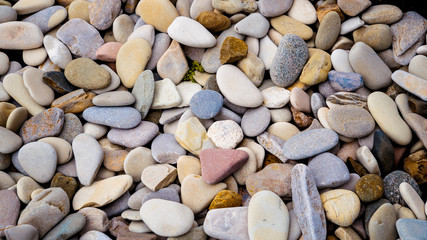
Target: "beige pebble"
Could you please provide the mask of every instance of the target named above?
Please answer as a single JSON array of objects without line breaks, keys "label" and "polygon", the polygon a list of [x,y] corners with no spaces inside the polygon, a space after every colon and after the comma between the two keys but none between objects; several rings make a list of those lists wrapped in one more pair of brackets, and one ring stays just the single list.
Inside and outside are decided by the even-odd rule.
[{"label": "beige pebble", "polygon": [[153,165],[156,163],[152,156],[151,151],[149,148],[141,147],[137,147],[129,152],[125,159],[124,164],[124,169],[125,173],[133,177],[134,182],[140,182],[141,180],[141,175],[144,169],[149,166]]},{"label": "beige pebble", "polygon": [[13,5],[13,9],[20,15],[23,15],[33,13],[51,6],[55,3],[55,0],[19,0],[18,2]]},{"label": "beige pebble", "polygon": [[74,0],[68,7],[68,19],[70,20],[76,18],[80,18],[89,23],[90,22],[89,15],[89,2],[84,0]]},{"label": "beige pebble", "polygon": [[110,221],[109,220],[106,213],[103,211],[99,209],[92,207],[87,207],[78,211],[78,213],[82,214],[85,218],[86,219],[86,223],[83,228],[79,233],[81,235],[91,230],[96,230],[102,232],[106,232],[108,229]]},{"label": "beige pebble", "polygon": [[404,218],[406,218],[417,219],[417,218],[412,211],[412,210],[407,207],[405,207],[399,204],[395,204],[392,206],[394,206],[396,213],[397,219]]},{"label": "beige pebble", "polygon": [[274,123],[279,122],[290,122],[292,119],[292,114],[288,107],[283,107],[285,108],[273,109],[269,109],[271,117],[271,121]]},{"label": "beige pebble", "polygon": [[31,199],[31,195],[33,191],[37,189],[42,188],[38,183],[31,178],[26,176],[21,178],[20,178],[18,182],[17,183],[17,193],[18,197],[23,203],[27,204],[29,203]]},{"label": "beige pebble", "polygon": [[25,49],[22,53],[22,55],[24,63],[30,66],[37,66],[41,64],[46,60],[47,54],[47,53],[44,47],[34,49],[26,50]]},{"label": "beige pebble", "polygon": [[177,161],[177,171],[179,182],[182,183],[186,176],[193,174],[200,175],[201,175],[201,165],[200,160],[194,157],[190,156],[180,156]]},{"label": "beige pebble", "polygon": [[177,172],[176,168],[171,165],[167,164],[154,164],[156,165],[151,165],[146,167],[142,172],[141,176],[141,180],[144,184],[148,188],[153,191],[156,191],[162,188],[166,187],[170,184],[175,180],[177,176]]},{"label": "beige pebble", "polygon": [[250,148],[244,147],[240,147],[235,150],[237,150],[246,151],[244,152],[248,153],[249,157],[246,163],[239,169],[233,173],[233,176],[236,180],[239,185],[245,185],[246,183],[246,178],[251,174],[256,172],[257,168],[257,160],[254,153],[253,152]]},{"label": "beige pebble", "polygon": [[39,188],[35,190],[31,193],[31,200],[35,198],[37,194],[38,194],[44,190],[43,188]]},{"label": "beige pebble", "polygon": [[16,184],[14,180],[6,173],[2,171],[0,171],[0,190],[7,189],[11,187]]},{"label": "beige pebble", "polygon": [[424,207],[424,203],[423,201],[418,194],[409,183],[405,182],[402,182],[399,186],[399,191],[406,203],[413,212],[417,218],[418,219],[422,220],[426,220],[426,216]]},{"label": "beige pebble", "polygon": [[356,154],[357,156],[357,160],[367,169],[369,173],[376,174],[380,174],[380,171],[378,163],[376,159],[372,153],[367,146],[362,146],[357,150]]},{"label": "beige pebble", "polygon": [[267,132],[268,132],[286,141],[293,136],[300,132],[298,128],[294,125],[290,123],[286,122],[278,122],[272,124],[268,127]]},{"label": "beige pebble", "polygon": [[112,29],[114,38],[116,41],[125,44],[128,40],[128,38],[132,33],[134,29],[134,22],[128,15],[124,14],[122,14],[115,19],[113,23]]},{"label": "beige pebble", "polygon": [[108,129],[106,126],[101,125],[88,122],[83,125],[84,133],[86,133],[90,135],[96,139],[100,139],[101,138],[107,133]]},{"label": "beige pebble", "polygon": [[265,153],[265,149],[259,144],[252,139],[248,138],[244,138],[242,142],[237,146],[242,147],[246,147],[250,149],[251,149],[255,156],[257,163],[257,169],[263,168],[262,167],[264,161]]},{"label": "beige pebble", "polygon": [[55,96],[54,95],[54,91],[49,86],[44,83],[42,77],[44,72],[41,70],[34,68],[30,68],[26,70],[25,71],[23,75],[23,80],[24,84],[32,98],[39,104],[43,106],[47,106],[51,104],[53,101]]},{"label": "beige pebble", "polygon": [[62,164],[66,163],[70,161],[73,155],[71,144],[67,141],[61,138],[55,137],[48,137],[37,140],[39,141],[49,143],[55,150],[56,151],[58,164]]},{"label": "beige pebble", "polygon": [[22,125],[27,119],[28,115],[28,112],[26,108],[25,107],[21,107],[14,109],[10,114],[6,123],[6,128],[14,132],[18,132]]}]

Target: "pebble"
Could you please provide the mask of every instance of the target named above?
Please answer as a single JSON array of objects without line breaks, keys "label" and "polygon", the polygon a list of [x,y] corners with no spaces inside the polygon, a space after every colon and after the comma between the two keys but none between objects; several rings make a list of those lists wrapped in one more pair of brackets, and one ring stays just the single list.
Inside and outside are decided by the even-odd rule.
[{"label": "pebble", "polygon": [[278,158],[283,162],[289,161],[287,160],[289,159],[285,157],[283,153],[283,146],[285,142],[285,141],[278,137],[274,135],[267,132],[265,132],[257,136],[257,140],[260,145],[266,150]]},{"label": "pebble", "polygon": [[192,112],[196,116],[201,119],[209,119],[214,117],[221,111],[223,104],[223,98],[220,93],[212,90],[205,90],[195,93],[192,97],[190,103],[190,108]]},{"label": "pebble", "polygon": [[371,6],[371,1],[367,0],[359,0],[355,1],[345,0],[338,0],[337,3],[340,9],[346,14],[352,17],[355,16],[360,13],[367,8]]},{"label": "pebble", "polygon": [[287,13],[287,15],[307,25],[310,25],[316,22],[317,18],[316,11],[312,3],[307,0],[294,0],[294,1],[291,7]]},{"label": "pebble", "polygon": [[[375,25],[363,26],[353,32],[353,38],[355,42],[364,42],[374,50],[376,51],[380,51],[388,49],[392,44],[392,34],[391,30],[389,26],[385,24],[373,24]],[[379,38],[382,41],[378,41]]]},{"label": "pebble", "polygon": [[393,204],[397,204],[404,205],[406,204],[399,190],[399,187],[402,182],[406,182],[410,184],[412,187],[417,193],[417,194],[421,196],[421,193],[418,185],[414,179],[407,173],[403,171],[399,170],[396,170],[386,175],[383,180],[384,184],[384,196]]},{"label": "pebble", "polygon": [[214,198],[221,190],[225,190],[227,186],[225,183],[219,183],[212,185],[205,183],[201,176],[196,174],[192,174],[185,177],[181,184],[181,199],[182,203],[191,209],[193,213],[197,214],[204,210],[211,202]]},{"label": "pebble", "polygon": [[118,175],[105,179],[93,182],[91,185],[80,188],[76,193],[72,201],[72,205],[74,210],[79,210],[85,207],[101,207],[106,205],[112,202],[117,199],[121,196],[130,188],[133,181],[131,176],[125,175]]},{"label": "pebble", "polygon": [[272,192],[267,190],[262,190],[264,191],[257,192],[251,199],[249,203],[248,210],[248,227],[249,237],[253,239],[260,238],[276,239],[280,239],[287,238],[289,230],[289,214],[286,206],[279,196]]},{"label": "pebble", "polygon": [[274,42],[267,36],[266,36],[260,40],[259,45],[259,51],[258,56],[263,62],[265,66],[265,70],[270,70],[271,66],[272,68],[273,60],[278,49],[278,48]]},{"label": "pebble", "polygon": [[298,111],[309,113],[311,112],[311,106],[310,96],[300,88],[298,87],[294,87],[296,88],[292,88],[290,95],[290,102],[293,107]]},{"label": "pebble", "polygon": [[427,74],[424,68],[425,65],[426,67],[427,61],[427,57],[422,55],[415,55],[417,56],[413,57],[409,64],[408,68],[408,72],[419,77],[423,79],[425,79],[427,78]]},{"label": "pebble", "polygon": [[384,191],[384,187],[383,180],[378,175],[374,174],[368,174],[364,176],[363,176],[357,181],[355,189],[357,194],[362,202],[371,202],[375,201],[379,199],[383,196]]},{"label": "pebble", "polygon": [[54,98],[54,92],[49,86],[44,83],[42,79],[43,71],[34,68],[30,68],[26,70],[25,69],[23,76],[24,84],[32,98],[39,104],[43,106],[45,106],[49,105],[53,102]]},{"label": "pebble", "polygon": [[[42,237],[68,214],[70,210],[70,205],[68,197],[66,193],[60,188],[48,188],[37,194],[21,213],[17,224],[30,224],[34,226],[38,231],[39,237]],[[47,214],[50,218],[44,218]]]},{"label": "pebble", "polygon": [[160,190],[154,192],[150,192],[143,197],[142,200],[142,204],[143,204],[149,200],[152,199],[160,199],[177,202],[178,204],[180,201],[179,192],[170,185],[169,187],[160,189]]},{"label": "pebble", "polygon": [[150,70],[146,70],[141,73],[138,77],[132,90],[132,94],[135,98],[135,102],[134,107],[135,108],[141,113],[141,117],[143,120],[146,116],[149,110],[153,100],[154,94],[154,87],[155,89],[154,78],[152,73]]},{"label": "pebble", "polygon": [[297,220],[304,238],[315,239],[324,239],[326,235],[326,219],[320,196],[313,177],[309,168],[302,164],[296,164],[292,170],[291,181],[293,209]]},{"label": "pebble", "polygon": [[58,172],[59,173],[56,173],[52,179],[51,183],[51,187],[59,187],[63,189],[67,194],[70,200],[72,199],[76,191],[77,191],[78,185],[77,181],[73,178],[72,177],[68,177]]},{"label": "pebble", "polygon": [[171,165],[167,164],[156,164],[148,166],[142,171],[141,178],[141,182],[152,191],[156,191],[165,187],[166,187],[172,183],[176,179],[177,175],[177,171],[175,167]]},{"label": "pebble", "polygon": [[56,136],[61,132],[64,122],[64,113],[61,109],[57,108],[50,108],[34,116],[28,120],[24,122],[22,126],[20,131],[20,135],[24,143],[28,143],[32,141],[35,141],[44,137]]},{"label": "pebble", "polygon": [[180,83],[186,73],[189,69],[184,53],[180,45],[177,41],[173,40],[169,47],[158,60],[156,69],[161,78],[168,78],[172,80],[176,84]]},{"label": "pebble", "polygon": [[190,9],[190,16],[192,19],[196,19],[201,13],[206,12],[213,12],[214,8],[213,9],[212,3],[198,0],[194,0],[196,1],[192,1]]},{"label": "pebble", "polygon": [[95,230],[91,230],[82,235],[79,239],[80,240],[111,240],[111,238],[107,235],[101,232]]},{"label": "pebble", "polygon": [[38,26],[33,23],[27,22],[21,22],[14,21],[10,22],[0,23],[0,49],[22,50],[38,48],[42,46],[43,38],[43,34]]},{"label": "pebble", "polygon": [[[209,11],[204,11],[200,13],[194,18],[194,19],[200,23],[207,29],[210,31],[215,32],[219,32],[227,29],[231,26],[231,22],[229,18],[221,14],[215,12]],[[195,1],[193,2],[198,2],[202,3],[202,1]]]},{"label": "pebble", "polygon": [[152,156],[151,151],[149,148],[141,147],[136,147],[128,153],[125,159],[124,164],[124,172],[129,175],[133,177],[134,182],[139,182],[141,179],[141,174],[144,169],[148,166],[155,164],[155,161]]},{"label": "pebble", "polygon": [[418,219],[422,220],[426,220],[426,216],[424,206],[424,202],[416,191],[410,184],[406,182],[402,182],[399,186],[399,191],[402,197],[405,202],[413,212],[417,218]]},{"label": "pebble", "polygon": [[70,238],[74,235],[78,233],[86,224],[86,220],[84,216],[80,213],[74,213],[72,214],[71,214],[66,217],[60,222],[51,230],[49,232],[47,235],[45,235],[43,239],[48,240],[52,240],[61,238]]},{"label": "pebble", "polygon": [[135,23],[129,15],[125,14],[122,14],[116,18],[113,22],[112,35],[112,39],[107,41],[115,42],[116,41],[120,43],[125,44],[135,28]]},{"label": "pebble", "polygon": [[101,89],[106,87],[110,84],[111,80],[111,76],[109,72],[105,68],[101,67],[89,58],[79,58],[72,61],[66,65],[65,72],[65,76],[70,83],[80,88],[89,89]]},{"label": "pebble", "polygon": [[97,30],[91,25],[85,21],[79,18],[75,18],[70,20],[60,27],[57,33],[57,38],[63,42],[70,50],[74,54],[80,56],[84,58],[96,59],[96,50],[104,44],[104,41]]},{"label": "pebble", "polygon": [[234,27],[235,31],[238,33],[248,36],[257,38],[261,38],[265,36],[267,33],[269,29],[270,25],[268,21],[264,16],[259,13],[252,13],[237,23]]},{"label": "pebble", "polygon": [[323,153],[318,155],[309,161],[308,166],[310,170],[315,181],[316,185],[318,189],[330,188],[339,186],[348,182],[350,178],[350,174],[346,166],[342,160],[336,156],[330,153]]},{"label": "pebble", "polygon": [[245,0],[247,1],[241,0],[237,0],[229,2],[225,2],[218,0],[213,0],[212,2],[212,6],[217,10],[225,12],[228,14],[235,14],[242,11],[251,13],[252,12],[256,11],[257,7],[256,1],[252,0]]},{"label": "pebble", "polygon": [[121,2],[118,0],[95,0],[89,4],[89,16],[90,24],[97,28],[99,30],[104,30],[108,28],[112,25],[115,18],[119,15],[121,8]]},{"label": "pebble", "polygon": [[22,145],[23,142],[21,138],[16,134],[8,129],[1,126],[0,127],[0,153],[5,154],[9,154],[14,152],[19,149]]},{"label": "pebble", "polygon": [[207,132],[207,136],[212,140],[216,147],[223,149],[234,149],[243,139],[243,131],[239,125],[235,122],[231,120],[224,120],[222,121],[217,121],[212,124],[209,128]]},{"label": "pebble", "polygon": [[221,64],[230,63],[232,63],[240,60],[246,57],[247,55],[248,50],[248,46],[245,41],[242,40],[234,37],[226,37],[221,46],[220,53],[220,58]]},{"label": "pebble", "polygon": [[340,189],[335,189],[322,193],[320,196],[326,215],[325,213],[327,219],[336,224],[343,227],[347,227],[353,224],[357,217],[358,217],[361,206],[360,200],[357,195],[353,192],[348,190]]},{"label": "pebble", "polygon": [[286,164],[277,163],[273,163],[268,165],[260,171],[252,174],[247,177],[246,182],[246,188],[251,196],[263,190],[268,190],[273,192],[280,197],[291,197],[291,173],[293,165],[285,163]]},{"label": "pebble", "polygon": [[108,133],[108,138],[112,143],[116,144],[130,148],[134,148],[145,145],[153,139],[158,134],[159,130],[158,126],[152,122],[142,121],[139,125],[134,128],[130,129],[111,129]]},{"label": "pebble", "polygon": [[49,182],[52,178],[55,172],[57,160],[57,155],[55,150],[50,144],[43,142],[33,142],[24,145],[19,151],[18,158],[20,164],[25,171],[31,177],[35,180],[40,183],[44,183]]},{"label": "pebble", "polygon": [[25,177],[21,177],[17,182],[16,189],[18,197],[23,203],[28,204],[31,200],[31,196],[32,192],[38,189],[43,189],[37,182],[30,177],[24,176]]},{"label": "pebble", "polygon": [[246,58],[244,58],[238,62],[237,66],[241,71],[245,73],[255,86],[259,87],[261,84],[264,76],[265,70],[265,66],[263,62],[260,58],[255,55],[249,50],[247,54]]},{"label": "pebble", "polygon": [[72,145],[76,167],[77,175],[79,179],[80,183],[86,186],[90,185],[94,180],[99,170],[99,168],[104,158],[104,153],[101,147],[97,141],[93,137],[86,133],[82,133],[75,137],[72,143]]},{"label": "pebble", "polygon": [[44,72],[42,78],[43,78],[43,82],[57,92],[61,94],[71,93],[74,89],[73,85],[70,84],[66,78],[64,74],[64,73],[56,71],[51,71],[47,72]]},{"label": "pebble", "polygon": [[426,86],[426,82],[425,80],[410,73],[405,72],[401,70],[396,70],[392,75],[392,80],[401,87],[420,98],[425,101],[427,101],[427,93],[423,92]]},{"label": "pebble", "polygon": [[3,231],[3,229],[10,225],[16,225],[19,216],[20,202],[16,193],[10,190],[0,190],[0,209],[2,213],[1,217],[0,218],[0,230],[1,228],[0,235],[4,236],[5,231]]},{"label": "pebble", "polygon": [[42,47],[38,48],[29,50],[23,50],[22,54],[23,62],[30,66],[37,66],[42,64],[45,62],[47,55],[47,53],[44,47]]},{"label": "pebble", "polygon": [[396,105],[392,99],[385,94],[381,92],[374,92],[369,95],[368,100],[368,106],[372,116],[385,134],[389,137],[392,141],[401,145],[407,145],[412,138],[412,134],[410,129],[408,126],[399,115]]},{"label": "pebble", "polygon": [[272,86],[261,91],[261,94],[263,98],[263,105],[268,108],[272,109],[273,108],[281,108],[285,106],[290,100],[290,96],[291,92],[285,88],[276,86]]},{"label": "pebble", "polygon": [[342,22],[341,26],[340,35],[345,35],[352,32],[357,29],[358,29],[363,26],[365,22],[358,16],[357,17],[353,17],[343,22]]},{"label": "pebble", "polygon": [[313,30],[311,28],[304,24],[286,15],[282,15],[271,19],[270,22],[273,28],[283,35],[290,34],[294,34],[300,37],[304,40],[308,40],[312,38],[313,34]]},{"label": "pebble", "polygon": [[[249,239],[248,230],[248,207],[232,207],[234,208],[229,208],[213,209],[208,212],[203,223],[203,229],[206,233],[209,236],[220,239]],[[233,226],[231,228],[228,226]]]},{"label": "pebble", "polygon": [[[179,157],[185,155],[186,151],[179,144],[175,139],[174,135],[166,133],[155,136],[153,141],[151,145],[152,155],[155,161],[159,163],[163,163],[176,164]],[[155,133],[156,134],[158,133],[158,129]]]},{"label": "pebble", "polygon": [[411,219],[404,218],[402,219],[398,219],[396,222],[396,226],[398,234],[399,235],[401,239],[416,239],[427,234],[426,229],[426,221]]},{"label": "pebble", "polygon": [[[357,160],[364,166],[369,173],[378,174],[380,174],[380,170],[378,162],[374,155],[372,153],[367,146],[363,146],[359,148],[356,153],[357,156]],[[356,158],[352,158],[355,159],[356,159]]]},{"label": "pebble", "polygon": [[190,118],[178,123],[178,126],[175,133],[175,138],[182,147],[196,156],[199,155],[200,151],[207,148],[215,148],[214,144],[207,135],[206,129],[198,119],[197,117],[190,117]]},{"label": "pebble", "polygon": [[[310,130],[296,134],[287,141],[286,142],[283,147],[283,153],[286,158],[296,160],[307,158],[318,154],[326,151],[334,147],[338,142],[338,135],[334,131],[327,129],[316,129],[314,130]],[[304,148],[299,147],[304,145]]]},{"label": "pebble", "polygon": [[363,79],[361,75],[357,73],[339,72],[333,70],[328,73],[328,79],[332,87],[337,91],[355,91],[360,88],[363,87]]},{"label": "pebble", "polygon": [[0,23],[3,23],[12,21],[16,21],[17,19],[17,14],[15,10],[10,6],[5,5],[1,4],[3,5],[0,5]]},{"label": "pebble", "polygon": [[84,110],[83,114],[83,118],[89,122],[109,126],[115,128],[124,129],[128,129],[136,127],[141,121],[141,116],[139,112],[133,108],[129,107],[100,107],[94,106],[96,107],[91,107]]},{"label": "pebble", "polygon": [[110,92],[102,93],[98,95],[92,99],[93,104],[97,106],[125,106],[133,104],[135,100],[134,96],[129,92],[125,91],[112,91]]},{"label": "pebble", "polygon": [[153,100],[151,105],[151,109],[167,109],[178,106],[182,101],[182,99],[176,87],[176,86],[171,79],[165,78],[165,79],[157,81],[155,81],[154,94]]},{"label": "pebble", "polygon": [[213,35],[201,24],[195,20],[184,16],[180,16],[175,18],[168,28],[167,32],[172,39],[184,45],[192,47],[201,48],[210,48],[215,46],[216,41]]},{"label": "pebble", "polygon": [[[135,10],[136,14],[140,16],[144,22],[153,26],[157,30],[161,32],[166,32],[175,19],[179,16],[178,12],[174,5],[170,2],[166,0],[156,1],[144,0],[139,2]],[[151,11],[154,9],[159,9],[156,11]]]},{"label": "pebble", "polygon": [[340,17],[338,13],[334,11],[330,11],[325,15],[320,23],[317,34],[316,33],[315,44],[316,48],[318,48],[324,50],[329,50],[333,46],[337,39],[340,33],[341,29],[341,21]]},{"label": "pebble", "polygon": [[104,232],[108,229],[109,223],[108,217],[107,216],[105,212],[99,209],[92,207],[86,207],[82,209],[77,212],[81,214],[85,217],[86,223],[79,233],[82,235],[87,232],[93,230]]},{"label": "pebble", "polygon": [[374,131],[375,126],[375,122],[374,120],[367,110],[357,106],[347,105],[337,106],[329,110],[327,116],[328,122],[334,131],[346,137],[353,138],[359,138],[364,137],[368,135]]},{"label": "pebble", "polygon": [[[209,184],[216,184],[220,182],[240,168],[248,161],[249,155],[245,151],[230,149],[205,149],[200,152],[200,163],[201,175],[204,181]],[[194,163],[189,166],[196,175],[198,171],[199,163]],[[178,174],[180,172],[178,166]],[[184,179],[182,177],[181,183]]]},{"label": "pebble", "polygon": [[403,14],[401,8],[400,10],[397,6],[386,4],[382,4],[378,5],[372,6],[362,13],[361,17],[365,23],[370,24],[392,24],[400,20],[401,19]]},{"label": "pebble", "polygon": [[75,114],[71,113],[70,113],[65,114],[65,115],[63,128],[61,132],[58,136],[58,137],[63,139],[69,142],[70,143],[73,141],[75,137],[81,133],[83,133],[83,128],[82,124],[80,120]]},{"label": "pebble", "polygon": [[43,44],[48,55],[50,60],[56,65],[62,69],[66,69],[66,67],[72,60],[72,56],[69,49],[61,41],[54,37],[49,35],[46,35],[43,40]]},{"label": "pebble", "polygon": [[[350,51],[349,56],[350,63],[355,72],[360,74],[363,78],[365,86],[372,90],[377,90],[381,88],[389,86],[391,83],[391,70],[387,66],[375,52],[374,50],[365,43],[361,42],[356,42],[353,46]],[[363,56],[363,61],[361,61],[361,56]]]},{"label": "pebble", "polygon": [[309,85],[315,85],[326,81],[328,77],[328,73],[331,69],[332,64],[330,55],[324,51],[319,49],[309,49],[309,59],[307,63],[304,67],[301,73],[299,80],[301,83]]},{"label": "pebble", "polygon": [[[245,74],[236,67],[232,65],[227,64],[220,67],[217,72],[217,82],[222,94],[232,103],[239,106],[252,108],[257,107],[261,105],[263,100],[261,93],[253,84],[248,78]],[[229,81],[230,77],[234,81]]]},{"label": "pebble", "polygon": [[332,94],[326,98],[326,105],[331,109],[337,106],[355,105],[356,106],[362,107],[366,109],[368,109],[367,102],[367,97],[356,93],[346,92],[337,92],[333,94]]},{"label": "pebble", "polygon": [[30,22],[36,24],[40,29],[43,33],[46,33],[55,27],[63,21],[67,16],[67,12],[65,8],[61,6],[53,6],[44,9],[36,13],[35,13],[24,19],[24,22]]},{"label": "pebble", "polygon": [[16,226],[5,230],[5,234],[7,239],[14,240],[24,239],[35,240],[39,239],[38,232],[38,231],[33,225],[27,224],[21,224],[23,225]]},{"label": "pebble", "polygon": [[369,223],[367,227],[370,238],[375,239],[387,238],[388,239],[393,239],[397,237],[396,226],[396,215],[393,206],[389,203],[384,203],[375,211],[370,219]]},{"label": "pebble", "polygon": [[264,106],[260,106],[260,107],[252,109],[247,110],[243,116],[242,118],[241,127],[245,136],[254,137],[260,134],[266,130],[270,122],[271,116],[269,110]]},{"label": "pebble", "polygon": [[275,84],[281,87],[285,87],[289,86],[294,83],[298,76],[302,70],[308,58],[308,51],[307,47],[305,43],[301,38],[296,35],[292,34],[288,34],[282,38],[274,58],[270,73],[272,79]]},{"label": "pebble", "polygon": [[96,57],[99,61],[100,60],[108,62],[115,62],[117,57],[118,52],[123,44],[118,42],[107,42],[97,49],[96,53]]}]

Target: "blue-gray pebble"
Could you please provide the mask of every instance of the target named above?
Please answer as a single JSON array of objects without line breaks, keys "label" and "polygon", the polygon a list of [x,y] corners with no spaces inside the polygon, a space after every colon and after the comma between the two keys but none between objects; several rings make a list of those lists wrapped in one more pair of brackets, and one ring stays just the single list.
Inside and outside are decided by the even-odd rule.
[{"label": "blue-gray pebble", "polygon": [[333,70],[328,73],[328,78],[330,82],[332,87],[337,91],[354,91],[362,87],[363,87],[363,78],[360,74],[351,72],[347,73],[348,72],[338,72],[334,70]]},{"label": "blue-gray pebble", "polygon": [[287,141],[285,143],[283,147],[283,153],[286,158],[294,160],[299,160],[311,157],[329,150],[335,146],[336,146],[339,141],[338,134],[332,130],[328,129],[313,129],[315,130],[310,130],[299,133],[293,136]]},{"label": "blue-gray pebble", "polygon": [[194,115],[201,119],[208,119],[212,118],[218,114],[220,112],[223,105],[223,98],[220,93],[217,92],[212,90],[202,90],[192,96],[190,103],[190,108]]},{"label": "blue-gray pebble", "polygon": [[416,219],[402,218],[397,220],[396,225],[396,226],[400,239],[405,240],[427,240],[427,221]]},{"label": "blue-gray pebble", "polygon": [[270,70],[270,75],[273,82],[278,86],[282,87],[286,87],[292,85],[296,81],[305,65],[308,59],[309,55],[308,48],[304,40],[300,37],[296,35],[292,34],[287,34],[282,37],[272,63]]},{"label": "blue-gray pebble", "polygon": [[308,166],[314,178],[317,188],[320,189],[331,188],[339,186],[347,182],[350,178],[350,174],[348,169],[344,162],[339,158],[333,154],[328,152],[320,154],[309,161]]},{"label": "blue-gray pebble", "polygon": [[85,109],[83,113],[83,117],[86,121],[115,128],[126,129],[133,128],[137,126],[141,121],[141,115],[138,110],[132,107],[100,107],[96,106]]},{"label": "blue-gray pebble", "polygon": [[166,133],[158,135],[156,138],[155,137],[151,145],[152,157],[153,155],[154,160],[160,163],[163,163],[176,164],[179,157],[186,154],[186,150],[182,148],[180,144],[176,141],[175,136],[172,134]]}]

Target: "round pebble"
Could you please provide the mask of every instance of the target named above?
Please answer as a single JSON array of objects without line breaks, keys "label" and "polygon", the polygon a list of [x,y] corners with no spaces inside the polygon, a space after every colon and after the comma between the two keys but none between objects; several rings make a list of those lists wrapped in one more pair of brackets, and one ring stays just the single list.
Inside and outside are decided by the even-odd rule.
[{"label": "round pebble", "polygon": [[209,119],[215,117],[220,111],[223,105],[223,97],[218,92],[211,90],[203,90],[193,95],[190,102],[190,108],[193,114],[202,119]]}]

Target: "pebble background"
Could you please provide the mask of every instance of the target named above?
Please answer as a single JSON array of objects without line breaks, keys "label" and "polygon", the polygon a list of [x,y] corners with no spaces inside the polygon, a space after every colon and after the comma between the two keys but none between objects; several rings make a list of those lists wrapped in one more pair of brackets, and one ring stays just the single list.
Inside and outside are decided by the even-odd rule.
[{"label": "pebble background", "polygon": [[46,239],[99,240],[118,239],[219,240],[386,239],[427,239],[427,149],[427,12],[421,1],[338,0],[0,0],[0,240],[29,240]]}]

